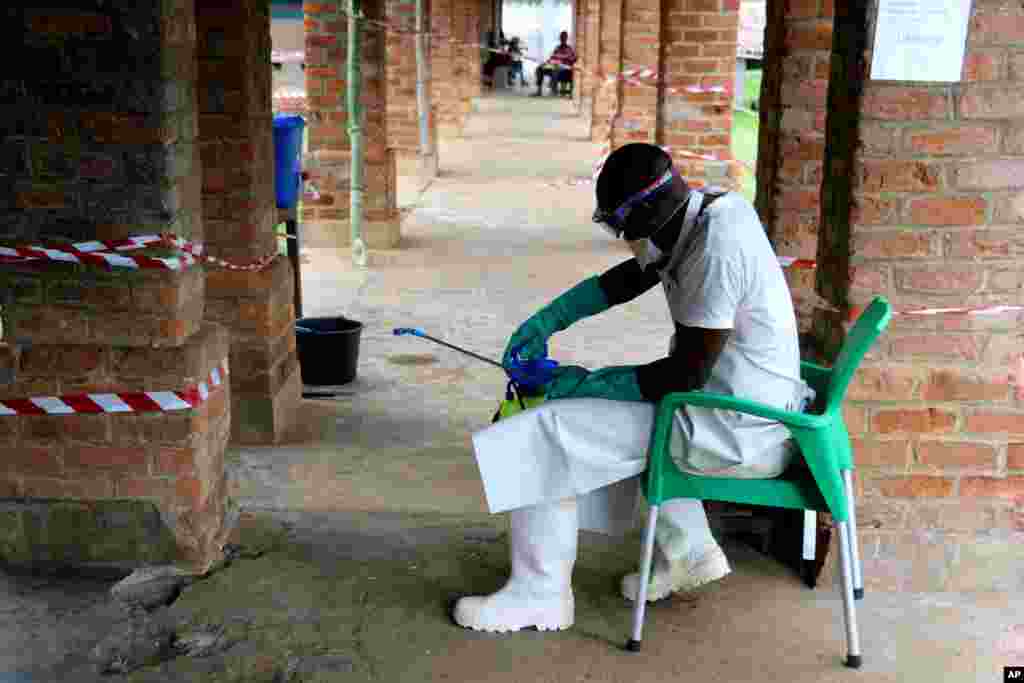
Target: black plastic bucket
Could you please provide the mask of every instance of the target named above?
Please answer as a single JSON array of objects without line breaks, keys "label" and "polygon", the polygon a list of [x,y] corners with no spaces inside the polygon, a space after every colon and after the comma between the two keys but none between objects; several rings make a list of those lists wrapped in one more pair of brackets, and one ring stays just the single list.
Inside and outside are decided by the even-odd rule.
[{"label": "black plastic bucket", "polygon": [[313,317],[298,319],[295,323],[297,347],[301,377],[304,384],[314,386],[347,384],[355,379],[358,362],[360,336],[363,328],[363,323],[342,317]]}]

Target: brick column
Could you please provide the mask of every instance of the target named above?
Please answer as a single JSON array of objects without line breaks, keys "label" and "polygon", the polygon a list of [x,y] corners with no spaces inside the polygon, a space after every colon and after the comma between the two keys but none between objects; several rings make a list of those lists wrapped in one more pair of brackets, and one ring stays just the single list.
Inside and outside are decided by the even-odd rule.
[{"label": "brick column", "polygon": [[599,4],[600,17],[598,55],[598,79],[595,83],[592,95],[594,100],[591,134],[593,142],[611,142],[611,121],[619,112],[622,84],[617,81],[609,82],[606,77],[622,72],[623,0],[589,0]]},{"label": "brick column", "polygon": [[[767,7],[768,23],[765,41],[765,55],[760,109],[759,148],[757,167],[757,208],[779,255],[815,259],[820,209],[820,196],[825,137],[825,114],[832,40],[833,0],[804,0],[800,2],[769,0]],[[790,269],[785,272],[795,298],[802,300],[813,291],[814,271]],[[800,325],[804,332],[810,327],[810,315],[800,307]]]},{"label": "brick column", "polygon": [[[1017,47],[1024,38],[1024,8],[977,1],[970,27],[963,84],[929,85],[867,81],[861,98],[855,80],[863,53],[869,63],[875,10],[859,18],[849,7],[837,6],[835,47],[832,62],[820,240],[818,291],[837,307],[860,307],[876,294],[886,294],[897,310],[923,306],[958,306],[987,303],[1024,304],[1019,226],[1024,222],[1024,98],[1021,94],[1024,62]],[[1020,590],[1020,535],[1024,497],[1024,403],[1020,399],[1020,315],[990,317],[896,318],[851,387],[849,415],[858,465],[859,510],[865,579],[869,588],[921,591]],[[814,327],[829,352],[843,331],[836,317],[819,314]]]},{"label": "brick column", "polygon": [[[213,5],[195,0],[198,34],[199,139],[203,166],[203,206],[207,239],[212,255],[244,262],[278,252],[277,215],[274,187],[274,157],[271,110],[270,21],[267,3],[254,0],[234,0]],[[233,440],[245,443],[276,443],[294,421],[302,389],[294,338],[293,280],[288,259],[280,256],[271,269],[258,273],[211,270],[207,282],[206,319],[226,325],[232,332],[233,400]]]},{"label": "brick column", "polygon": [[456,73],[460,74],[458,81],[460,88],[461,108],[464,119],[472,110],[472,99],[482,94],[482,76],[481,49],[473,45],[481,42],[480,27],[480,0],[462,0],[456,5],[457,11],[456,17],[460,30],[459,38],[461,42],[457,50],[459,62],[456,66]]},{"label": "brick column", "polygon": [[[0,35],[34,70],[2,84],[4,102],[20,103],[7,111],[0,147],[0,238],[14,243],[67,242],[166,232],[202,240],[201,166],[196,144],[195,25],[192,0],[143,5],[127,0],[113,0],[98,10],[37,9],[37,3],[17,2],[5,5]],[[227,499],[223,460],[229,434],[230,388],[222,383],[195,409],[174,412],[0,416],[0,560],[40,568],[98,565],[126,569],[145,563],[180,561],[201,572],[218,557],[226,534]],[[228,354],[226,330],[203,320],[206,278],[199,267],[180,272],[43,265],[0,269],[4,321],[0,357],[0,400],[87,393],[182,390],[205,379]]]},{"label": "brick column", "polygon": [[[419,189],[423,189],[437,174],[438,159],[436,149],[436,119],[432,116],[433,102],[431,79],[431,59],[430,40],[427,41],[427,78],[425,86],[427,95],[431,150],[424,156],[420,150],[417,87],[416,37],[410,33],[389,32],[386,37],[387,43],[387,60],[385,65],[387,76],[387,123],[388,145],[395,150],[398,175],[416,177]],[[410,31],[415,30],[415,0],[388,0],[386,5],[388,19],[391,24],[401,26]],[[425,7],[425,16],[430,17],[430,2]]]},{"label": "brick column", "polygon": [[[475,0],[474,4],[476,20],[475,34],[470,40],[475,43],[486,43],[485,36],[488,31],[493,31],[496,40],[500,40],[500,30],[496,23],[493,0]],[[489,57],[489,53],[484,53],[478,48],[477,53],[481,68],[478,72],[482,74],[482,65]],[[481,84],[478,94],[482,93],[482,79],[477,79]]]},{"label": "brick column", "polygon": [[577,38],[577,50],[585,72],[576,74],[581,114],[590,127],[590,133],[592,137],[595,123],[595,103],[596,97],[601,88],[602,81],[595,71],[600,65],[601,35],[602,23],[601,0],[577,0],[580,14],[578,25],[581,30],[581,36]]},{"label": "brick column", "polygon": [[[732,0],[600,0],[600,19],[593,33],[600,36],[600,46],[586,49],[597,52],[601,77],[588,92],[593,101],[592,140],[610,142],[612,148],[638,141],[670,146],[677,166],[692,185],[738,186],[740,170],[731,155],[732,104],[731,87],[734,76],[738,28],[738,1]],[[635,85],[619,81],[608,83],[606,76],[643,66],[658,71],[660,79],[647,79],[646,85]],[[725,93],[660,94],[659,87],[722,86],[730,89]],[[694,160],[684,152],[716,156],[720,161]]]},{"label": "brick column", "polygon": [[[584,21],[584,13],[586,9],[586,0],[581,0],[573,3],[572,28],[570,42],[574,47],[578,57],[577,66],[584,66],[586,59],[586,29]],[[574,80],[573,101],[578,113],[582,111],[583,91],[583,83],[584,77],[581,73],[577,72],[573,74]]]},{"label": "brick column", "polygon": [[463,0],[432,0],[431,24],[433,40],[431,51],[433,56],[432,90],[437,112],[437,131],[440,136],[448,138],[461,135],[466,113],[462,100],[463,86],[460,80],[463,76],[460,64],[460,48],[449,39],[463,39],[463,31],[461,21]]},{"label": "brick column", "polygon": [[[621,69],[645,66],[658,70],[661,65],[661,0],[625,0],[623,4],[622,23],[622,48]],[[631,142],[642,142],[657,143],[658,114],[658,88],[622,83],[620,87],[620,116],[612,126],[611,139],[615,147]]]},{"label": "brick column", "polygon": [[[661,28],[663,45],[661,49],[663,80],[667,86],[678,87],[698,86],[707,87],[721,86],[729,89],[724,93],[698,93],[666,94],[659,113],[658,142],[671,148],[677,168],[694,186],[708,184],[735,189],[739,187],[740,168],[732,159],[731,145],[732,117],[732,87],[735,76],[738,33],[738,0],[664,0]],[[722,161],[697,160],[683,155],[687,152],[715,156]]]},{"label": "brick column", "polygon": [[[309,106],[309,152],[303,164],[321,193],[321,199],[304,201],[302,219],[309,225],[307,245],[312,248],[334,248],[350,246],[349,200],[351,161],[350,142],[347,130],[346,66],[347,60],[347,0],[329,0],[325,2],[304,2],[304,11],[308,18],[306,43],[307,91]],[[369,248],[395,248],[400,240],[400,224],[395,195],[396,173],[395,152],[388,147],[385,57],[386,40],[384,31],[369,28],[363,32],[362,89],[365,173],[363,236]],[[363,3],[363,12],[370,19],[383,20],[385,16],[384,0],[374,0]]]}]

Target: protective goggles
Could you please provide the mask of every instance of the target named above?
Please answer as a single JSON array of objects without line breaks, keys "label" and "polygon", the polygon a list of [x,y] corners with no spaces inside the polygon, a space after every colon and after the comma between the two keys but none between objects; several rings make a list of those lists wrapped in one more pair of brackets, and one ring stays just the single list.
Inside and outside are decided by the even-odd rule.
[{"label": "protective goggles", "polygon": [[596,209],[593,215],[593,221],[599,224],[610,235],[615,238],[620,238],[623,234],[629,216],[634,206],[642,202],[671,184],[673,176],[673,172],[671,168],[648,186],[628,198],[617,208],[613,211],[608,211],[600,208]]}]

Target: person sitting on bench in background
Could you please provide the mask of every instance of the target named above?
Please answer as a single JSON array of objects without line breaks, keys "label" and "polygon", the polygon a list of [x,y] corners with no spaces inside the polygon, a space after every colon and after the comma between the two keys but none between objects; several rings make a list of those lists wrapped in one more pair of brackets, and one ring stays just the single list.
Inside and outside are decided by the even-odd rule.
[{"label": "person sitting on bench in background", "polygon": [[518,37],[514,37],[509,41],[508,53],[511,60],[511,68],[508,75],[509,80],[508,83],[509,87],[513,86],[517,77],[518,77],[521,86],[525,86],[526,82],[523,69],[523,64],[522,60],[523,52],[520,46],[520,41]]},{"label": "person sitting on bench in background", "polygon": [[567,31],[562,31],[559,36],[560,44],[556,47],[548,61],[536,69],[537,90],[534,96],[541,96],[543,80],[546,73],[551,79],[551,88],[554,89],[559,81],[572,79],[572,68],[578,59],[574,50],[568,43],[568,35]]},{"label": "person sitting on bench in background", "polygon": [[484,84],[490,87],[495,87],[494,79],[495,71],[498,67],[510,66],[512,62],[510,55],[506,52],[502,32],[502,44],[495,39],[493,30],[487,33],[488,49],[484,50],[485,56],[483,67],[482,66]]}]

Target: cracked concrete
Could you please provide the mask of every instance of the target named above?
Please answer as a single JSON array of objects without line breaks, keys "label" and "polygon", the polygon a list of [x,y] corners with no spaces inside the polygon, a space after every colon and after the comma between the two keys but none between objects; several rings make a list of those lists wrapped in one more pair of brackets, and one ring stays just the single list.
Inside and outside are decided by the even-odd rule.
[{"label": "cracked concrete", "polygon": [[[781,681],[790,682],[903,681],[985,682],[1002,680],[1001,666],[1024,663],[1024,601],[1017,595],[883,593],[870,590],[859,605],[865,665],[858,673],[845,668],[841,603],[833,585],[808,591],[788,569],[742,545],[725,543],[735,573],[695,595],[679,596],[649,607],[643,654],[623,652],[632,612],[617,591],[619,576],[635,567],[639,546],[637,533],[618,539],[583,533],[576,572],[577,625],[565,632],[498,635],[467,631],[451,624],[446,608],[453,597],[496,590],[507,575],[506,517],[488,515],[468,437],[489,422],[506,381],[494,368],[422,340],[393,336],[392,328],[410,326],[495,358],[518,323],[562,290],[626,257],[626,250],[593,228],[591,186],[549,186],[549,182],[588,175],[598,149],[588,141],[568,102],[503,96],[482,101],[468,124],[466,139],[441,145],[442,175],[407,215],[402,249],[372,254],[368,270],[354,269],[348,255],[317,244],[315,226],[308,226],[303,273],[307,315],[343,314],[365,322],[358,379],[334,399],[304,401],[301,424],[279,448],[235,448],[228,454],[232,493],[244,508],[230,565],[184,588],[178,600],[158,615],[173,624],[170,658],[127,675],[92,680],[222,682],[233,681],[530,682]],[[82,657],[130,618],[108,596],[111,583],[0,576],[0,683],[10,680],[87,681]],[[557,360],[591,367],[653,360],[664,353],[672,326],[656,291],[597,319],[586,320],[551,341]]]}]

